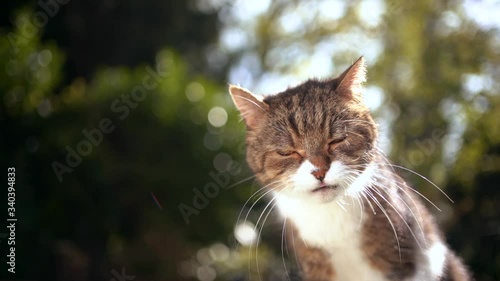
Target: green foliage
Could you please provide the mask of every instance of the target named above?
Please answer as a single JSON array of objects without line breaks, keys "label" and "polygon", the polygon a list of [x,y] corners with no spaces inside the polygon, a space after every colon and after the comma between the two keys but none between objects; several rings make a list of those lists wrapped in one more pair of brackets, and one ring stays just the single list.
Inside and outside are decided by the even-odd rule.
[{"label": "green foliage", "polygon": [[[240,173],[230,178],[231,185],[247,173],[242,161],[242,126],[230,104],[224,88],[200,76],[188,74],[185,62],[172,49],[158,52],[155,66],[101,68],[89,82],[80,77],[68,85],[59,85],[64,55],[54,44],[41,43],[38,34],[24,38],[15,52],[9,41],[10,32],[0,37],[1,60],[7,62],[7,72],[1,72],[1,112],[3,143],[2,167],[15,166],[18,172],[18,206],[22,232],[18,266],[19,276],[35,276],[48,279],[56,275],[59,279],[88,278],[109,279],[111,270],[126,267],[129,273],[146,278],[167,278],[178,275],[178,264],[189,256],[197,246],[213,242],[230,233],[243,198],[236,189],[224,191],[196,214],[190,216],[188,225],[179,209],[180,203],[193,207],[194,188],[203,192],[205,184],[214,181],[210,173],[219,174],[212,163],[222,151],[241,163]],[[208,122],[207,115],[216,105],[230,116],[221,127],[215,127]],[[106,126],[110,132],[101,129],[103,120],[109,120]],[[51,52],[51,60],[45,61],[42,55]],[[32,254],[33,249],[44,254],[37,257]],[[79,154],[68,158],[70,149]],[[22,26],[11,32],[21,34]],[[84,142],[93,144],[88,148],[83,146]],[[88,137],[83,131],[92,132]],[[140,97],[134,101],[134,94]]]},{"label": "green foliage", "polygon": [[[67,53],[60,48],[59,42],[42,41],[43,29],[29,27],[30,10],[20,9],[12,29],[4,29],[0,35],[0,60],[6,65],[0,73],[0,122],[2,130],[0,161],[3,167],[15,166],[17,170],[17,205],[19,216],[18,276],[26,279],[53,280],[111,280],[111,271],[126,267],[126,272],[143,280],[190,280],[201,274],[216,274],[216,279],[227,280],[282,278],[281,226],[267,221],[259,249],[237,246],[233,233],[234,225],[245,202],[257,188],[244,161],[244,128],[226,92],[225,82],[212,80],[194,71],[202,69],[226,69],[224,65],[203,65],[206,61],[188,56],[167,46],[158,52],[153,63],[134,66],[103,66],[87,78],[77,77],[66,82]],[[496,280],[500,278],[499,254],[495,250],[498,240],[498,185],[500,174],[500,119],[498,30],[482,27],[465,15],[463,3],[455,1],[434,2],[386,1],[378,5],[381,15],[374,20],[368,17],[378,12],[365,1],[350,1],[338,7],[336,16],[322,1],[273,1],[268,8],[254,14],[250,19],[238,14],[238,6],[220,8],[222,34],[229,29],[245,37],[240,46],[233,36],[228,44],[221,42],[212,60],[229,61],[230,79],[250,76],[246,87],[271,92],[298,79],[337,73],[360,55],[366,55],[368,63],[367,102],[379,91],[382,102],[374,110],[392,161],[418,172],[440,186],[456,203],[451,203],[421,177],[402,171],[403,176],[443,210],[435,215],[445,229],[446,238],[473,269],[477,280]],[[260,200],[249,215],[249,221],[256,223],[267,202]],[[218,195],[199,201],[197,197],[215,184],[219,186]],[[233,174],[224,173],[231,161],[237,161],[239,169]],[[259,259],[260,271],[255,268],[256,255]],[[205,41],[210,41],[205,35],[196,34]]]},{"label": "green foliage", "polygon": [[9,32],[5,32],[0,38],[0,60],[5,63],[5,71],[0,72],[0,93],[4,102],[7,113],[12,116],[18,116],[24,114],[34,114],[38,106],[42,101],[48,97],[58,84],[61,78],[61,68],[64,61],[64,55],[57,47],[54,43],[40,43],[39,30],[30,26],[26,20],[30,14],[31,10],[21,10],[17,15],[15,28]]}]

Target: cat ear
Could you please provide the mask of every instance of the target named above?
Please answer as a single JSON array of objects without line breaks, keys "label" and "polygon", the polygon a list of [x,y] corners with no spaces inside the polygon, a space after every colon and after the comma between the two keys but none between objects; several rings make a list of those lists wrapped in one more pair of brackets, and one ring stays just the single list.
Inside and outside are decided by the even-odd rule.
[{"label": "cat ear", "polygon": [[355,62],[336,79],[340,81],[338,87],[337,85],[336,91],[342,94],[346,94],[350,96],[360,96],[362,92],[362,83],[366,81],[366,71],[364,59],[362,56]]},{"label": "cat ear", "polygon": [[243,88],[233,85],[229,85],[229,91],[233,101],[240,112],[246,124],[250,128],[255,128],[259,123],[263,123],[267,118],[269,107],[262,99],[261,97],[256,96],[249,91]]}]

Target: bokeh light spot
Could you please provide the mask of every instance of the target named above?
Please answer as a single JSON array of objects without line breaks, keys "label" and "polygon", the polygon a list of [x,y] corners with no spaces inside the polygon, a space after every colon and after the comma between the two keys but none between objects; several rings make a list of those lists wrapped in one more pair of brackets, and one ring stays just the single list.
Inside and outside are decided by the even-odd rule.
[{"label": "bokeh light spot", "polygon": [[254,225],[249,222],[245,222],[237,225],[234,232],[236,238],[239,243],[245,246],[250,246],[254,244],[256,240],[257,236]]},{"label": "bokeh light spot", "polygon": [[213,263],[213,259],[211,257],[209,253],[209,250],[205,248],[201,248],[203,249],[198,250],[196,255],[198,262],[202,265],[209,265]]},{"label": "bokeh light spot", "polygon": [[211,125],[215,127],[221,127],[225,125],[227,121],[228,117],[228,115],[225,109],[221,107],[214,107],[209,111],[208,116],[208,120]]},{"label": "bokeh light spot", "polygon": [[222,140],[220,135],[213,134],[211,133],[207,133],[204,137],[204,146],[208,149],[214,151],[218,149],[222,146]]},{"label": "bokeh light spot", "polygon": [[216,243],[212,245],[209,250],[209,253],[212,259],[216,261],[224,261],[228,259],[230,254],[230,252],[227,246],[221,243]]},{"label": "bokeh light spot", "polygon": [[201,281],[211,281],[215,279],[217,275],[216,271],[211,267],[207,266],[202,266],[197,269],[197,278]]},{"label": "bokeh light spot", "polygon": [[37,110],[37,111],[41,117],[45,117],[49,116],[52,111],[52,106],[49,100],[45,99],[38,105]]},{"label": "bokeh light spot", "polygon": [[232,161],[232,157],[229,154],[221,152],[222,153],[219,153],[214,157],[213,164],[216,170],[221,171],[219,172],[224,172],[227,170],[229,161]]},{"label": "bokeh light spot", "polygon": [[43,50],[38,54],[38,58],[37,59],[39,64],[44,67],[48,66],[52,60],[52,52],[49,50]]},{"label": "bokeh light spot", "polygon": [[186,88],[186,97],[192,102],[197,102],[201,100],[204,97],[205,93],[205,88],[200,83],[196,82],[191,82]]}]

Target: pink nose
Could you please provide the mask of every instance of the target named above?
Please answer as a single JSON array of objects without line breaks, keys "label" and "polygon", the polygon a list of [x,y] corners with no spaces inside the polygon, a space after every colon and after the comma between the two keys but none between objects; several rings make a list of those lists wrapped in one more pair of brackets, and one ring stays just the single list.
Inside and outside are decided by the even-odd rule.
[{"label": "pink nose", "polygon": [[315,170],[311,173],[314,177],[320,181],[323,181],[324,178],[327,170],[325,169],[317,169]]},{"label": "pink nose", "polygon": [[320,181],[323,181],[328,170],[330,165],[329,164],[329,160],[328,158],[324,156],[319,154],[320,155],[315,155],[310,157],[309,160],[314,167],[315,168],[311,173],[314,177]]}]

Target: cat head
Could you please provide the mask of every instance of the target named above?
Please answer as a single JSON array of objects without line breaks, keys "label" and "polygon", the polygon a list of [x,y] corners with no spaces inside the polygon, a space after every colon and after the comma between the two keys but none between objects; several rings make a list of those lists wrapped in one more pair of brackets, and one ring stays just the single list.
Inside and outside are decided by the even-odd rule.
[{"label": "cat head", "polygon": [[362,101],[361,85],[365,80],[365,70],[364,61],[361,57],[337,78],[322,80],[309,80],[297,86],[280,93],[262,98],[243,88],[230,85],[229,92],[247,127],[247,161],[255,173],[258,180],[269,188],[288,196],[318,202],[328,202],[334,200],[342,192],[346,192],[367,166],[374,159],[377,129],[368,109]]}]

